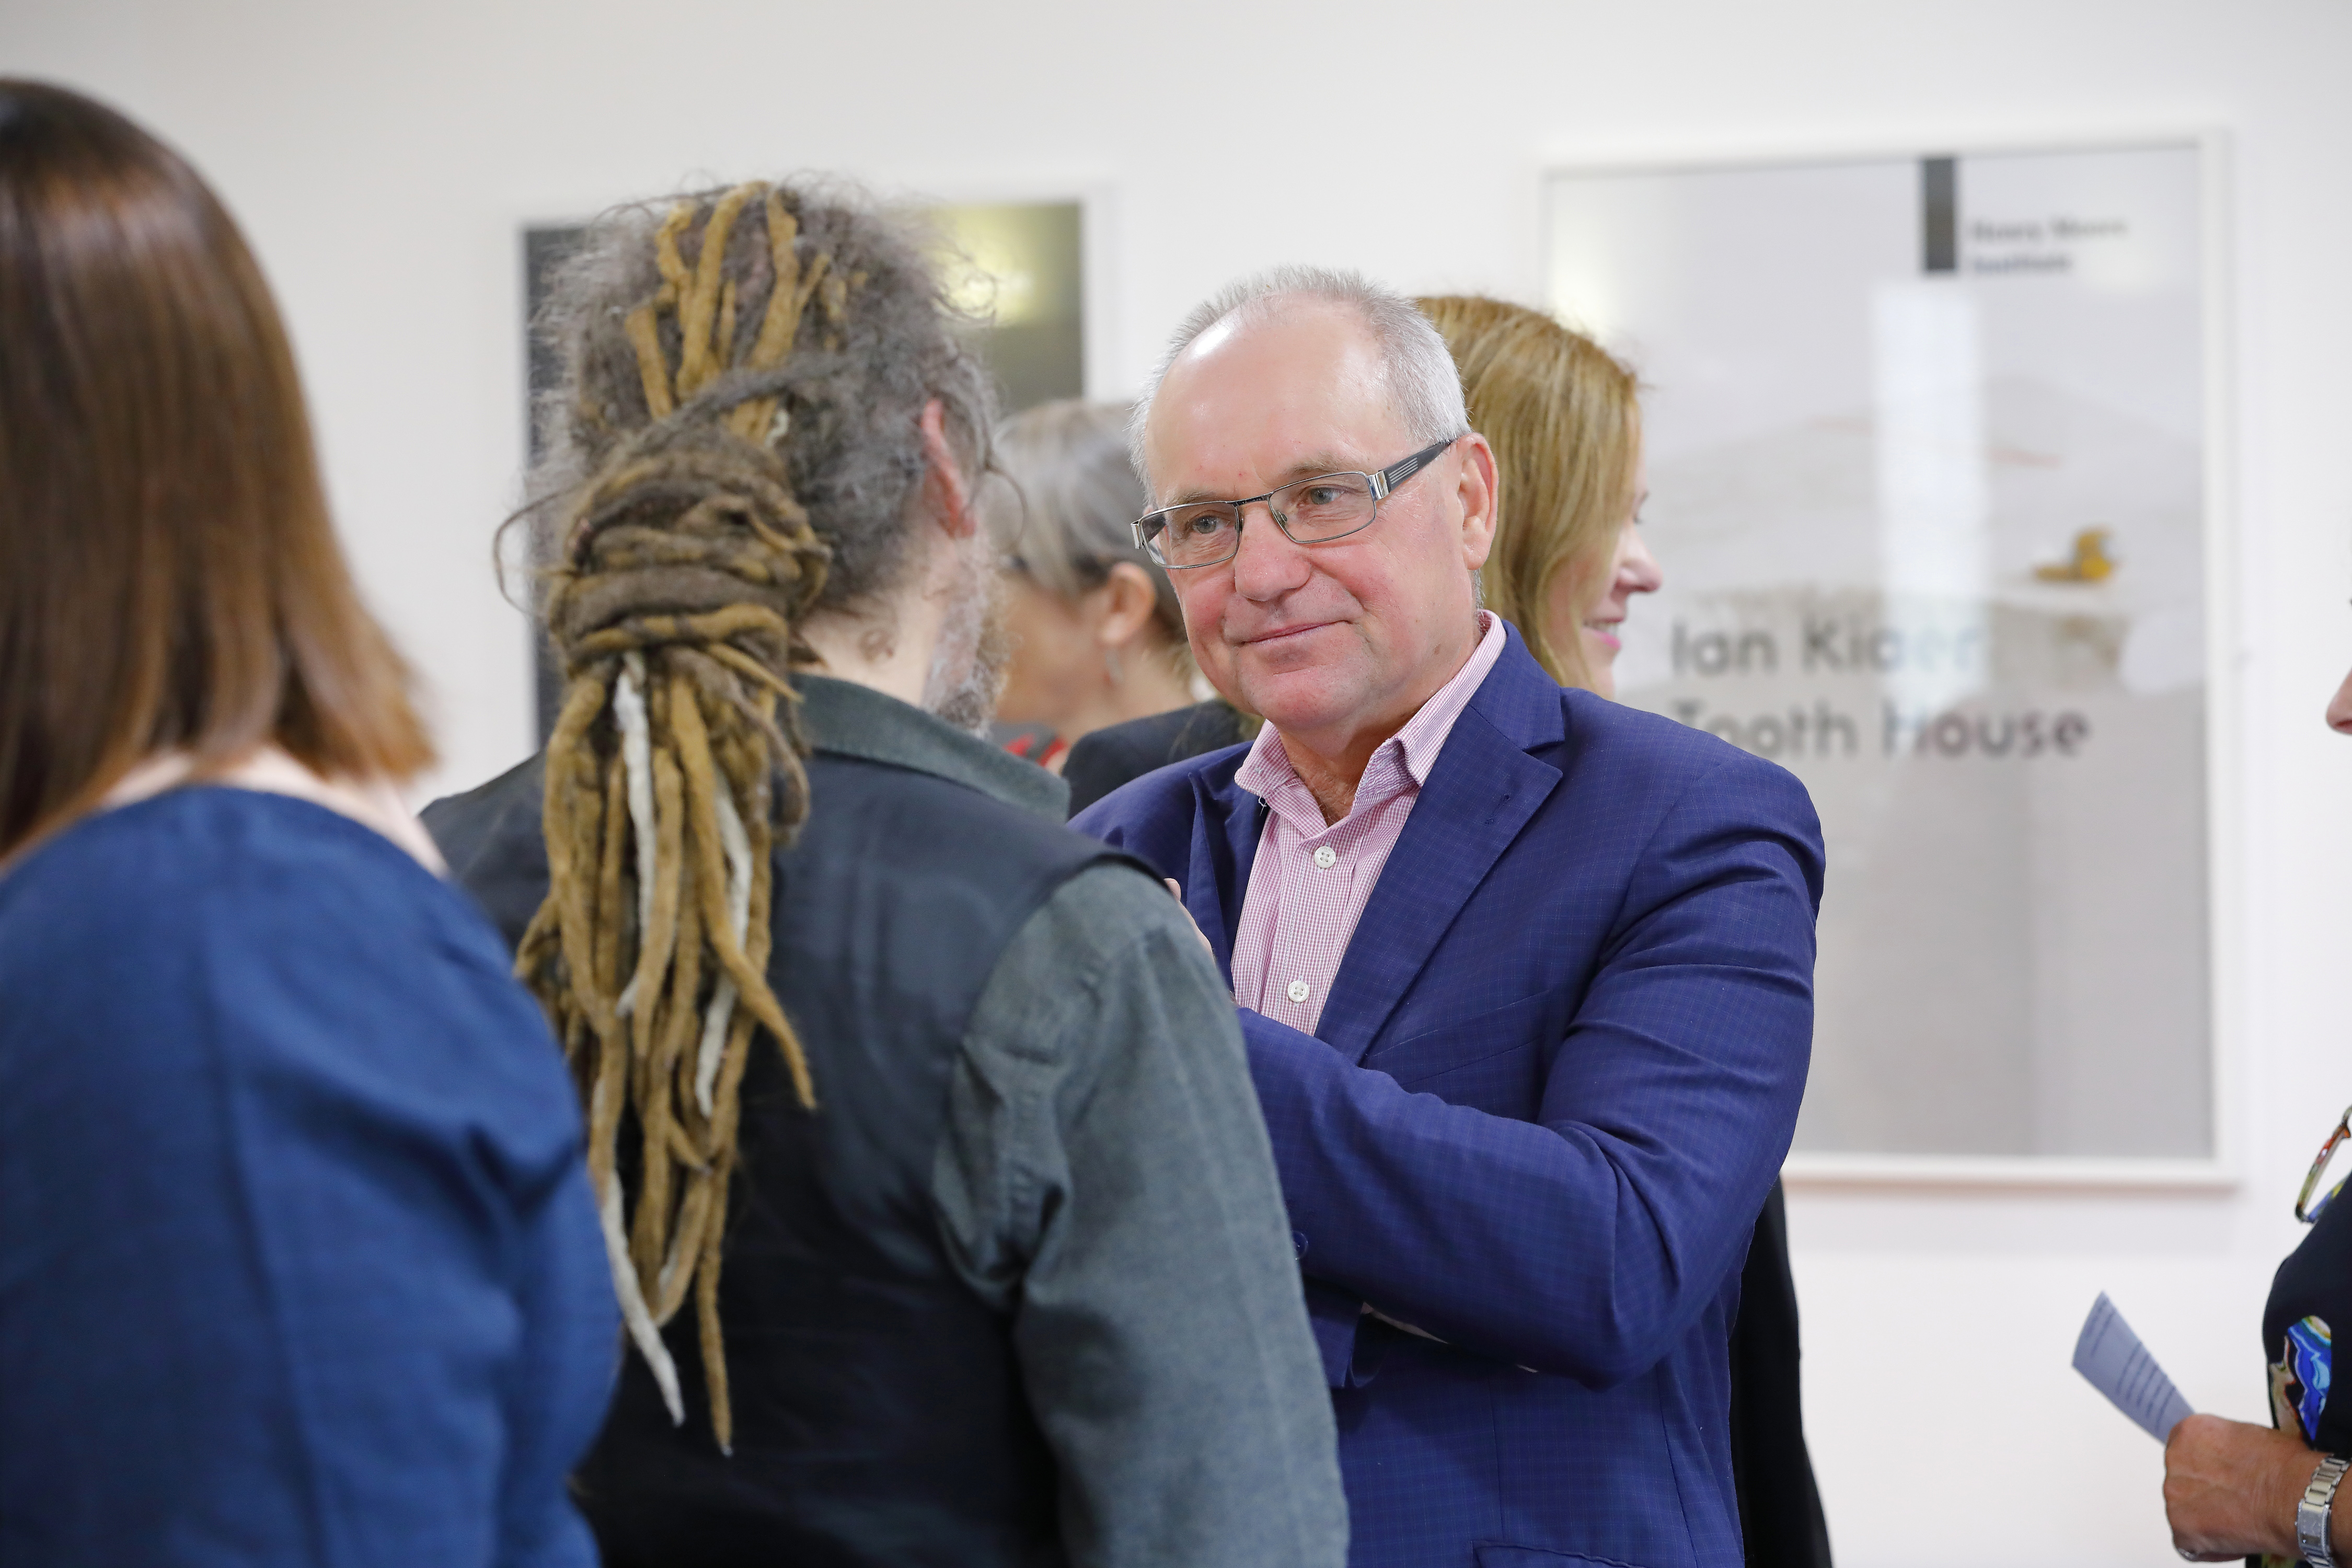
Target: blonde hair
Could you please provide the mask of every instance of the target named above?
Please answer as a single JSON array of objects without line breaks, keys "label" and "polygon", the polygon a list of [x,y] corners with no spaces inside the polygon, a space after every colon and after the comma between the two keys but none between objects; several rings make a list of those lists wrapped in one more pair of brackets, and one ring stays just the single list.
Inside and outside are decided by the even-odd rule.
[{"label": "blonde hair", "polygon": [[1486,605],[1518,627],[1533,657],[1559,683],[1591,689],[1580,637],[1555,647],[1545,616],[1555,581],[1564,571],[1580,603],[1612,562],[1616,537],[1633,503],[1640,447],[1639,384],[1632,370],[1587,337],[1535,310],[1484,297],[1446,295],[1415,301],[1445,339],[1465,385],[1470,423],[1494,447],[1500,483],[1499,527],[1481,577]]}]

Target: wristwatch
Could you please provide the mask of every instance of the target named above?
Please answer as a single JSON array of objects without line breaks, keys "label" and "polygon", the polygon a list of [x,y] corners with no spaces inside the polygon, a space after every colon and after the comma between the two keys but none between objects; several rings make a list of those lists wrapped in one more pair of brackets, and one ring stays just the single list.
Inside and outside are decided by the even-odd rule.
[{"label": "wristwatch", "polygon": [[2303,1561],[2314,1568],[2337,1568],[2329,1546],[2329,1510],[2338,1487],[2352,1460],[2329,1455],[2320,1461],[2297,1505],[2295,1526],[2297,1548]]}]

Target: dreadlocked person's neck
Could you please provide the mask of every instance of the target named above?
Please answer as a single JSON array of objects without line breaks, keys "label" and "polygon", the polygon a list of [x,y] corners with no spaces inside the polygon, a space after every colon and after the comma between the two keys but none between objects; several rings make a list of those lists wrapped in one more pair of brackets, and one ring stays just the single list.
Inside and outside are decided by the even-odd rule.
[{"label": "dreadlocked person's neck", "polygon": [[910,559],[899,587],[852,610],[810,616],[799,629],[802,639],[819,658],[813,672],[863,685],[968,729],[983,722],[993,703],[993,672],[980,667],[996,563],[987,533],[979,521],[961,465],[948,438],[942,404],[932,397],[918,417],[925,451],[925,476],[908,524],[912,531]]},{"label": "dreadlocked person's neck", "polygon": [[872,616],[831,615],[813,619],[802,629],[805,642],[819,658],[812,672],[871,688],[919,708],[924,704],[940,628],[939,605],[923,604],[918,595],[907,595]]},{"label": "dreadlocked person's neck", "polygon": [[[960,645],[976,639],[978,626],[963,627],[962,620],[984,617],[988,584],[982,578],[992,563],[978,536],[967,543],[939,537],[923,541],[924,551],[899,590],[854,609],[812,616],[801,627],[803,638],[820,659],[812,672],[861,684],[929,712],[941,693],[941,659],[968,665],[977,649]],[[972,609],[975,594],[982,609]],[[960,679],[963,670],[946,672]]]}]

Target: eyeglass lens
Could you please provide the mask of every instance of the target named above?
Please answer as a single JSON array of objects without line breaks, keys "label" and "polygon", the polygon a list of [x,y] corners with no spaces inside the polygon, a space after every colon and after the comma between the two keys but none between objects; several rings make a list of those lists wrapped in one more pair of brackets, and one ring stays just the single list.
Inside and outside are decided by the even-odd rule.
[{"label": "eyeglass lens", "polygon": [[[1314,477],[1277,490],[1265,501],[1277,523],[1295,542],[1309,543],[1334,540],[1367,526],[1375,513],[1377,500],[1367,475],[1345,473]],[[1219,563],[1236,553],[1242,522],[1241,509],[1230,502],[1207,502],[1169,509],[1154,516],[1159,527],[1148,539],[1153,553],[1167,565],[1181,567]]]}]

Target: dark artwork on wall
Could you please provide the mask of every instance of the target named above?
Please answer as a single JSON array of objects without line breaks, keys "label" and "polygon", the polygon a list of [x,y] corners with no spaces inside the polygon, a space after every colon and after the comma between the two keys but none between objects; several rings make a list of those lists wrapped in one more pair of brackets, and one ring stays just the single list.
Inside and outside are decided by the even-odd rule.
[{"label": "dark artwork on wall", "polygon": [[[526,342],[528,369],[525,417],[529,459],[534,469],[543,454],[543,437],[538,416],[538,404],[542,394],[553,384],[558,369],[552,351],[529,325],[539,319],[553,273],[576,240],[581,230],[575,226],[526,228],[522,237],[526,288]],[[542,745],[552,729],[561,698],[562,680],[544,632],[535,614],[531,630],[535,690],[536,738]]]},{"label": "dark artwork on wall", "polygon": [[945,206],[929,214],[949,246],[943,262],[958,303],[989,323],[974,330],[978,347],[1001,381],[1006,412],[1013,413],[1050,400],[1084,395],[1082,206],[1069,202]]},{"label": "dark artwork on wall", "polygon": [[[947,205],[928,209],[924,215],[940,238],[940,261],[953,300],[982,323],[971,329],[975,345],[999,379],[1006,413],[1084,393],[1083,208],[1080,203],[1064,202]],[[553,274],[583,232],[577,224],[530,226],[522,232],[528,365],[526,423],[530,460],[535,466],[543,451],[536,408],[559,371],[551,353],[530,325],[540,318]],[[537,736],[542,743],[551,730],[561,695],[561,680],[543,632],[534,624],[532,638],[536,680]]]}]

